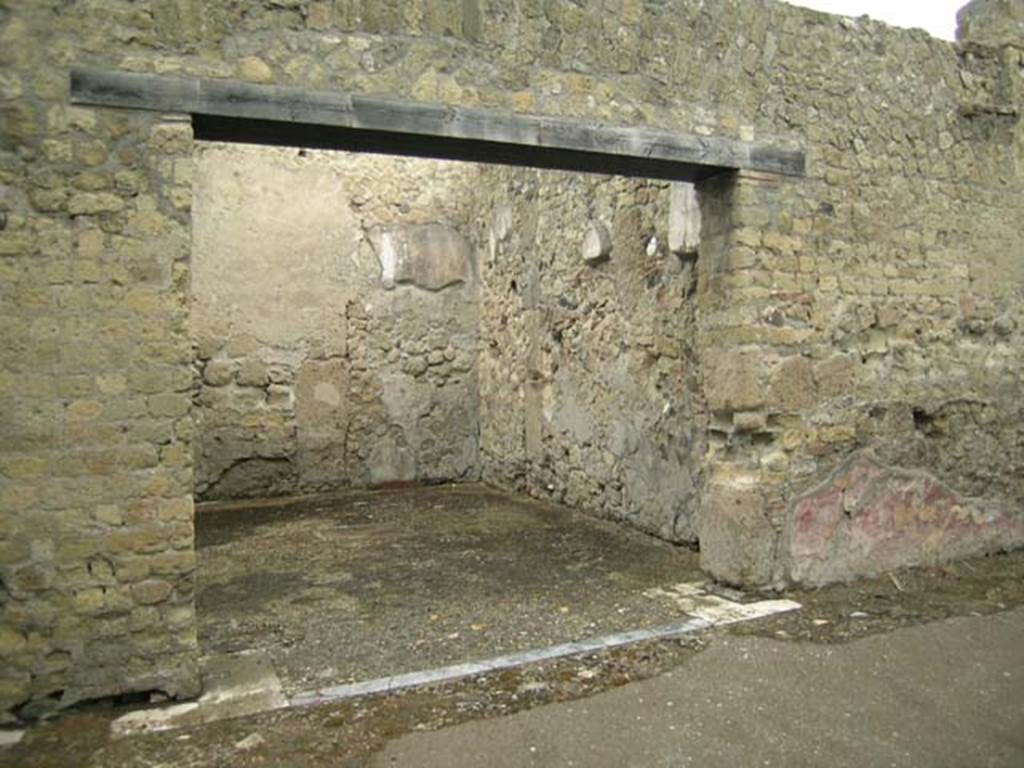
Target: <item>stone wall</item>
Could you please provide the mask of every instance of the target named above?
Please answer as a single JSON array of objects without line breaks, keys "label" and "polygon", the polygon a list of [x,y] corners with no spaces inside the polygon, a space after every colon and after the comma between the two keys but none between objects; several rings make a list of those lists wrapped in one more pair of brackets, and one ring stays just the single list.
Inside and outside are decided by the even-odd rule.
[{"label": "stone wall", "polygon": [[825,582],[1021,544],[1024,536],[1021,430],[1021,325],[1024,236],[1021,229],[1022,189],[1019,99],[1007,90],[999,54],[967,44],[956,56],[925,53],[938,43],[912,35],[881,34],[872,54],[855,53],[860,22],[843,22],[852,35],[835,47],[827,86],[794,89],[792,108],[814,151],[810,177],[803,182],[746,175],[707,183],[699,288],[704,387],[712,420],[699,534],[704,566],[721,579],[742,583]]},{"label": "stone wall", "polygon": [[335,152],[205,143],[198,145],[193,216],[192,329],[197,358],[195,426],[196,492],[204,499],[319,491],[400,481],[464,480],[478,478],[476,357],[479,295],[473,250],[468,243],[468,205],[476,174],[475,165]]},{"label": "stone wall", "polygon": [[[189,279],[189,218],[192,136],[190,123],[155,120],[148,115],[92,112],[61,107],[57,75],[47,92],[45,68],[37,73],[29,97],[5,102],[7,120],[0,119],[0,194],[5,208],[0,243],[0,523],[0,722],[12,714],[32,718],[77,701],[124,691],[158,689],[178,697],[198,693],[197,653],[193,598],[194,564],[189,346],[185,289]],[[36,56],[30,46],[11,42],[9,18],[0,47],[0,68],[24,72]]]},{"label": "stone wall", "polygon": [[[669,540],[694,542],[701,462],[705,449],[705,415],[695,348],[695,252],[688,247],[673,253],[669,247],[670,184],[663,182],[557,172],[494,168],[485,172],[481,240],[486,245],[482,259],[481,390],[481,448],[485,481],[623,519]],[[592,254],[583,252],[588,235],[598,246]]]},{"label": "stone wall", "polygon": [[493,3],[486,0],[268,0],[261,2],[0,1],[0,356],[0,598],[0,711],[30,714],[92,696],[152,689],[188,696],[197,689],[193,611],[191,354],[186,320],[191,154],[189,125],[153,116],[69,107],[68,68],[72,62],[126,70],[239,78],[778,142],[806,149],[808,178],[724,177],[702,185],[704,229],[697,265],[695,349],[708,416],[696,530],[705,567],[717,578],[751,584],[842,578],[887,567],[1018,545],[1024,540],[1021,511],[1022,289],[1024,199],[1021,44],[1014,22],[994,23],[989,12],[1019,13],[1019,0],[974,0],[967,12],[987,14],[959,46],[863,20],[842,19],[766,0]]}]

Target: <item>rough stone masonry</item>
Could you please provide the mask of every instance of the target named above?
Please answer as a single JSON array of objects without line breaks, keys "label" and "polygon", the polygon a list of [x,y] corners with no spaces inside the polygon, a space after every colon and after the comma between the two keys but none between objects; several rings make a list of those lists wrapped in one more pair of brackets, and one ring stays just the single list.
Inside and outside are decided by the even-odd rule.
[{"label": "rough stone masonry", "polygon": [[413,481],[479,480],[477,368],[479,297],[475,264],[468,237],[475,166],[415,158],[207,143],[197,149],[192,252],[192,335],[196,349],[194,470],[197,497],[205,499],[294,494]]},{"label": "rough stone masonry", "polygon": [[[496,3],[489,0],[219,0],[0,2],[0,713],[28,718],[88,698],[156,689],[181,698],[197,693],[193,536],[194,452],[202,405],[193,401],[192,284],[194,145],[189,116],[72,107],[68,95],[68,68],[76,64],[126,71],[240,79],[739,139],[767,140],[806,151],[807,178],[725,173],[698,185],[702,227],[696,255],[667,233],[679,191],[621,180],[542,179],[533,171],[494,170],[473,200],[475,257],[480,265],[479,380],[479,472],[488,481],[619,515],[666,537],[699,542],[704,568],[720,580],[754,586],[845,579],[895,566],[1017,546],[1024,540],[1024,300],[1024,75],[1023,0],[974,0],[963,9],[957,45],[865,20],[842,19],[767,0],[706,0]],[[297,356],[253,364],[251,346],[198,345],[204,388],[258,389],[283,404],[309,380],[329,407],[356,360],[321,336],[287,345]],[[329,440],[311,465],[319,472],[338,456]],[[402,287],[398,255],[377,260]],[[383,254],[400,252],[390,235],[369,244]],[[373,316],[343,315],[372,336]]]}]

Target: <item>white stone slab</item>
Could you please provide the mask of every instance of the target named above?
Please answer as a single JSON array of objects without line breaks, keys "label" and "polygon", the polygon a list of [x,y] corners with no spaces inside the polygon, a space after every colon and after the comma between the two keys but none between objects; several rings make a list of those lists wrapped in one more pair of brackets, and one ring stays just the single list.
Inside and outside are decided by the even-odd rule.
[{"label": "white stone slab", "polygon": [[24,729],[4,729],[0,729],[0,748],[3,748],[13,746],[19,743],[22,739],[24,735]]},{"label": "white stone slab", "polygon": [[141,733],[167,730],[236,717],[241,717],[288,706],[288,699],[283,693],[281,683],[270,662],[262,653],[212,656],[204,660],[202,673],[204,692],[197,701],[134,711],[114,720],[111,725],[112,736],[120,737]]},{"label": "white stone slab", "polygon": [[648,597],[670,601],[684,613],[706,620],[714,626],[719,626],[762,618],[772,615],[801,609],[801,605],[794,601],[783,599],[774,599],[743,603],[733,601],[709,592],[703,582],[688,582],[667,587],[648,590],[644,593]]}]

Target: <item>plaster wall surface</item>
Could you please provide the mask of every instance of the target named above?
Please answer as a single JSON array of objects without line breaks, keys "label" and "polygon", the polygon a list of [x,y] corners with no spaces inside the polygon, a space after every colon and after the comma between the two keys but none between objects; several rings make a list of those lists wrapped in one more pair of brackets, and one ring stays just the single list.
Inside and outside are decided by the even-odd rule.
[{"label": "plaster wall surface", "polygon": [[402,481],[468,480],[479,477],[476,363],[479,314],[475,253],[468,240],[468,207],[478,169],[471,164],[242,145],[200,144],[197,149],[193,225],[191,323],[197,358],[195,426],[196,490],[202,499],[291,494]]},{"label": "plaster wall surface", "polygon": [[701,185],[703,224],[695,293],[696,354],[706,417],[696,529],[704,568],[723,581],[752,584],[841,579],[887,567],[1018,545],[1024,541],[1021,418],[1023,398],[1024,140],[1019,0],[971,3],[960,46],[864,20],[841,19],[767,0],[618,1],[602,4],[323,0],[118,2],[0,2],[0,429],[0,577],[0,710],[29,716],[85,698],[156,688],[182,697],[197,692],[192,511],[194,418],[188,305],[193,152],[190,124],[170,116],[71,107],[67,71],[72,63],[136,71],[228,77],[768,141],[803,147],[809,164],[806,179],[734,174]]}]

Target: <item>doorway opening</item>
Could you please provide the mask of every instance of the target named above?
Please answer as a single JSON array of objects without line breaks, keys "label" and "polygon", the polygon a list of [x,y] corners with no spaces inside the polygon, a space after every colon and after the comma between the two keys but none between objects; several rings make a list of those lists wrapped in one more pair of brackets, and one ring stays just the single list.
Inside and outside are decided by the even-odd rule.
[{"label": "doorway opening", "polygon": [[289,694],[629,630],[661,626],[679,616],[677,606],[645,593],[700,577],[692,544],[704,431],[693,342],[697,268],[692,189],[666,181],[372,154],[214,142],[195,143],[191,315],[193,339],[198,623],[205,654],[262,653]]},{"label": "doorway opening", "polygon": [[[453,571],[432,580],[444,586],[483,579],[503,595],[530,596],[532,587],[517,591],[498,561],[531,562],[507,551],[488,559],[488,542],[527,542],[525,496],[562,504],[562,532],[600,525],[574,509],[631,522],[647,546],[669,548],[678,574],[695,572],[696,562],[669,542],[692,543],[710,417],[703,404],[694,308],[723,270],[728,249],[728,182],[734,171],[802,176],[806,160],[799,150],[727,138],[585,123],[565,119],[234,81],[76,69],[70,74],[73,104],[187,114],[194,139],[306,148],[277,151],[278,172],[302,179],[293,193],[251,175],[248,163],[200,148],[232,168],[219,176],[237,205],[270,197],[232,223],[230,196],[203,190],[203,177],[218,170],[198,168],[193,245],[203,244],[203,222],[219,222],[210,241],[230,259],[194,262],[195,392],[181,431],[195,445],[196,495],[211,502],[197,516],[199,611],[204,611],[204,557],[245,538],[292,543],[297,531],[272,524],[308,502],[329,528],[305,532],[332,550],[392,553],[394,573],[454,541],[460,562],[483,563],[472,575]],[[324,614],[325,595],[344,608],[346,567],[333,561],[307,579],[308,551],[281,546],[254,551],[255,573],[233,573],[219,586],[223,606],[252,590],[265,600],[248,614],[273,617],[295,589],[321,589],[292,601]],[[337,149],[491,163],[437,196],[434,181],[411,185],[393,173],[363,174],[384,191],[354,186],[339,198],[337,173],[324,183],[288,163],[315,161],[314,151]],[[548,536],[579,557],[552,572],[553,553],[520,572],[561,586],[581,572],[590,591],[569,596],[559,614],[594,605],[616,585],[650,586],[638,573],[659,558],[650,550],[608,555],[628,535],[619,527],[588,550],[568,533]],[[463,533],[437,532],[426,552],[395,543],[415,541],[426,518],[420,500],[438,520],[446,509],[462,509]],[[372,513],[412,483],[412,514]],[[438,499],[453,481],[478,482],[476,502]],[[696,224],[696,192],[681,182],[702,183],[711,191],[708,222]],[[344,652],[352,626],[330,621],[345,631],[309,640]],[[415,609],[429,618],[456,602],[429,594]],[[476,534],[482,510],[519,523]],[[152,134],[151,149],[186,134],[176,128]],[[354,603],[363,618],[388,601],[370,597]],[[457,620],[477,633],[487,626],[464,610]],[[292,683],[331,673],[307,664]],[[367,525],[380,527],[367,549],[358,542]],[[273,243],[286,247],[283,262],[264,252]],[[708,234],[705,257],[697,258],[697,232]],[[557,626],[544,602],[538,626]],[[432,641],[438,648],[463,633],[457,629]],[[179,193],[174,208],[185,213],[191,201]],[[542,514],[542,529],[559,514],[549,507]],[[191,519],[177,540],[191,542]],[[316,218],[316,210],[333,212],[334,222]],[[308,615],[294,614],[294,623],[312,626]],[[174,621],[192,620],[191,604]],[[413,573],[402,584],[431,581]],[[355,534],[346,546],[334,534]]]}]

